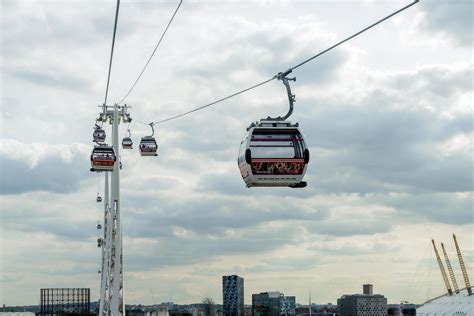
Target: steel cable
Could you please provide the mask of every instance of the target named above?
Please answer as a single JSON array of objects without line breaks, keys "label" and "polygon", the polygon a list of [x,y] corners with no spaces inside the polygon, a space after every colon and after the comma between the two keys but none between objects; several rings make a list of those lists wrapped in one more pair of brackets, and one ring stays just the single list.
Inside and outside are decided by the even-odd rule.
[{"label": "steel cable", "polygon": [[248,88],[232,94],[228,96],[191,110],[168,118],[161,120],[149,123],[154,125],[162,123],[176,119],[211,106],[221,102],[245,92],[253,89],[265,84],[278,78],[278,79],[287,75],[293,71],[293,70],[298,68],[340,45],[361,34],[390,18],[409,8],[410,7],[419,2],[419,0],[414,0],[413,2],[394,12],[387,16],[379,20],[367,27],[324,50],[283,72],[279,73],[271,78],[260,83],[254,85]]},{"label": "steel cable", "polygon": [[116,10],[114,26],[112,42],[110,59],[109,64],[108,76],[107,81],[106,90],[105,94],[104,105],[108,104],[107,103],[108,92],[110,79],[111,71],[113,56],[115,40],[117,27],[118,17],[119,12],[120,0],[117,0]]},{"label": "steel cable", "polygon": [[180,0],[180,1],[177,7],[170,20],[153,51],[151,55],[142,70],[137,78],[127,93],[117,104],[121,104],[129,95],[134,88],[145,71],[147,67],[154,55],[156,51],[163,39],[174,18],[180,7],[182,3],[182,0]]}]

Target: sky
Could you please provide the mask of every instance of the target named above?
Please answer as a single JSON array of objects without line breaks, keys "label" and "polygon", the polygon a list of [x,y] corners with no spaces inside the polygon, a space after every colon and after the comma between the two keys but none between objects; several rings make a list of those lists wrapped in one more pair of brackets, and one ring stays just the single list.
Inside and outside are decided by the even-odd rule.
[{"label": "sky", "polygon": [[[297,82],[290,82],[297,99],[291,121],[299,123],[311,153],[304,189],[276,188],[246,188],[237,167],[237,151],[248,124],[265,117],[286,114],[288,103],[284,86],[278,80],[186,117],[156,126],[159,157],[140,157],[138,150],[121,151],[121,184],[125,303],[194,303],[208,297],[222,304],[222,275],[237,274],[245,279],[245,304],[251,304],[251,293],[278,291],[295,296],[298,303],[307,303],[310,290],[313,303],[334,303],[343,294],[362,293],[362,284],[370,283],[392,303],[407,301],[419,303],[445,292],[431,246],[431,238],[446,244],[459,284],[463,284],[451,234],[456,233],[472,280],[474,255],[473,212],[473,2],[424,0],[397,16],[292,72]],[[97,221],[102,218],[102,206],[94,201],[98,192],[103,192],[103,178],[89,171],[93,125],[104,100],[116,1],[1,1],[1,12],[0,263],[0,304],[16,305],[38,304],[41,287],[89,287],[96,301],[100,284]],[[410,2],[361,0],[343,1],[192,1],[184,0],[167,34],[139,82],[125,102],[132,107],[130,131],[135,144],[151,130],[140,122],[159,121],[218,99],[262,81],[310,57]],[[109,105],[119,101],[129,90],[154,48],[179,1],[121,1],[108,101]],[[122,125],[119,132],[125,136],[127,125]]]}]

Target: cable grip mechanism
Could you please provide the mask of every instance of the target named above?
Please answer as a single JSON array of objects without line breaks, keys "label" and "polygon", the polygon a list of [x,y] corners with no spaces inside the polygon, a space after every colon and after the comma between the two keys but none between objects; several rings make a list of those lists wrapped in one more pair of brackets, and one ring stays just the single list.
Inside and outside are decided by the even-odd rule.
[{"label": "cable grip mechanism", "polygon": [[153,137],[154,135],[154,131],[155,133],[154,128],[154,123],[153,122],[148,124],[151,128],[152,130],[152,134],[148,137]]},{"label": "cable grip mechanism", "polygon": [[293,112],[293,106],[294,102],[296,102],[295,98],[295,94],[292,94],[291,88],[289,82],[290,81],[296,81],[296,77],[290,78],[286,76],[292,72],[291,68],[287,70],[288,71],[278,73],[275,77],[279,80],[281,80],[285,86],[287,91],[288,98],[289,104],[289,109],[288,113],[284,116],[272,117],[268,116],[266,120],[283,121],[289,118]]}]

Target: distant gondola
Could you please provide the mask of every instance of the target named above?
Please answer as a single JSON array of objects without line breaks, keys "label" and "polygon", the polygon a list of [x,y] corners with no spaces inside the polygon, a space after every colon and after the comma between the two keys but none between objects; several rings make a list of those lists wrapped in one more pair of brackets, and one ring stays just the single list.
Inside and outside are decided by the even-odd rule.
[{"label": "distant gondola", "polygon": [[124,137],[122,140],[122,148],[125,149],[132,149],[133,146],[133,142],[131,138],[129,137]]},{"label": "distant gondola", "polygon": [[96,126],[93,133],[93,141],[97,143],[102,143],[104,142],[106,138],[106,134],[104,130],[101,127],[97,126]]},{"label": "distant gondola", "polygon": [[157,152],[158,146],[156,141],[154,137],[154,124],[150,122],[149,126],[150,126],[152,130],[152,134],[148,136],[143,137],[140,142],[139,149],[141,156],[157,156]]},{"label": "distant gondola", "polygon": [[154,137],[150,136],[146,136],[141,139],[141,141],[139,147],[140,152],[141,156],[157,156],[157,148],[158,146]]}]

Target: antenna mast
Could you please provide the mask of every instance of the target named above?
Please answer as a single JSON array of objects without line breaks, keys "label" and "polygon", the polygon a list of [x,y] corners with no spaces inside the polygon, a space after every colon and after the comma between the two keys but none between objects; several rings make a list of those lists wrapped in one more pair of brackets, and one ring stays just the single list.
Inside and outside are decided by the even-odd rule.
[{"label": "antenna mast", "polygon": [[312,310],[311,295],[311,290],[309,293],[309,316],[312,316]]},{"label": "antenna mast", "polygon": [[440,257],[437,249],[435,245],[435,243],[433,239],[432,238],[432,243],[435,253],[440,270],[443,277],[443,279],[449,295],[451,296],[453,294],[450,285],[448,278]]},{"label": "antenna mast", "polygon": [[457,253],[463,276],[466,287],[467,290],[469,295],[472,295],[472,291],[467,272],[461,252],[455,235],[453,233],[453,237]]}]

